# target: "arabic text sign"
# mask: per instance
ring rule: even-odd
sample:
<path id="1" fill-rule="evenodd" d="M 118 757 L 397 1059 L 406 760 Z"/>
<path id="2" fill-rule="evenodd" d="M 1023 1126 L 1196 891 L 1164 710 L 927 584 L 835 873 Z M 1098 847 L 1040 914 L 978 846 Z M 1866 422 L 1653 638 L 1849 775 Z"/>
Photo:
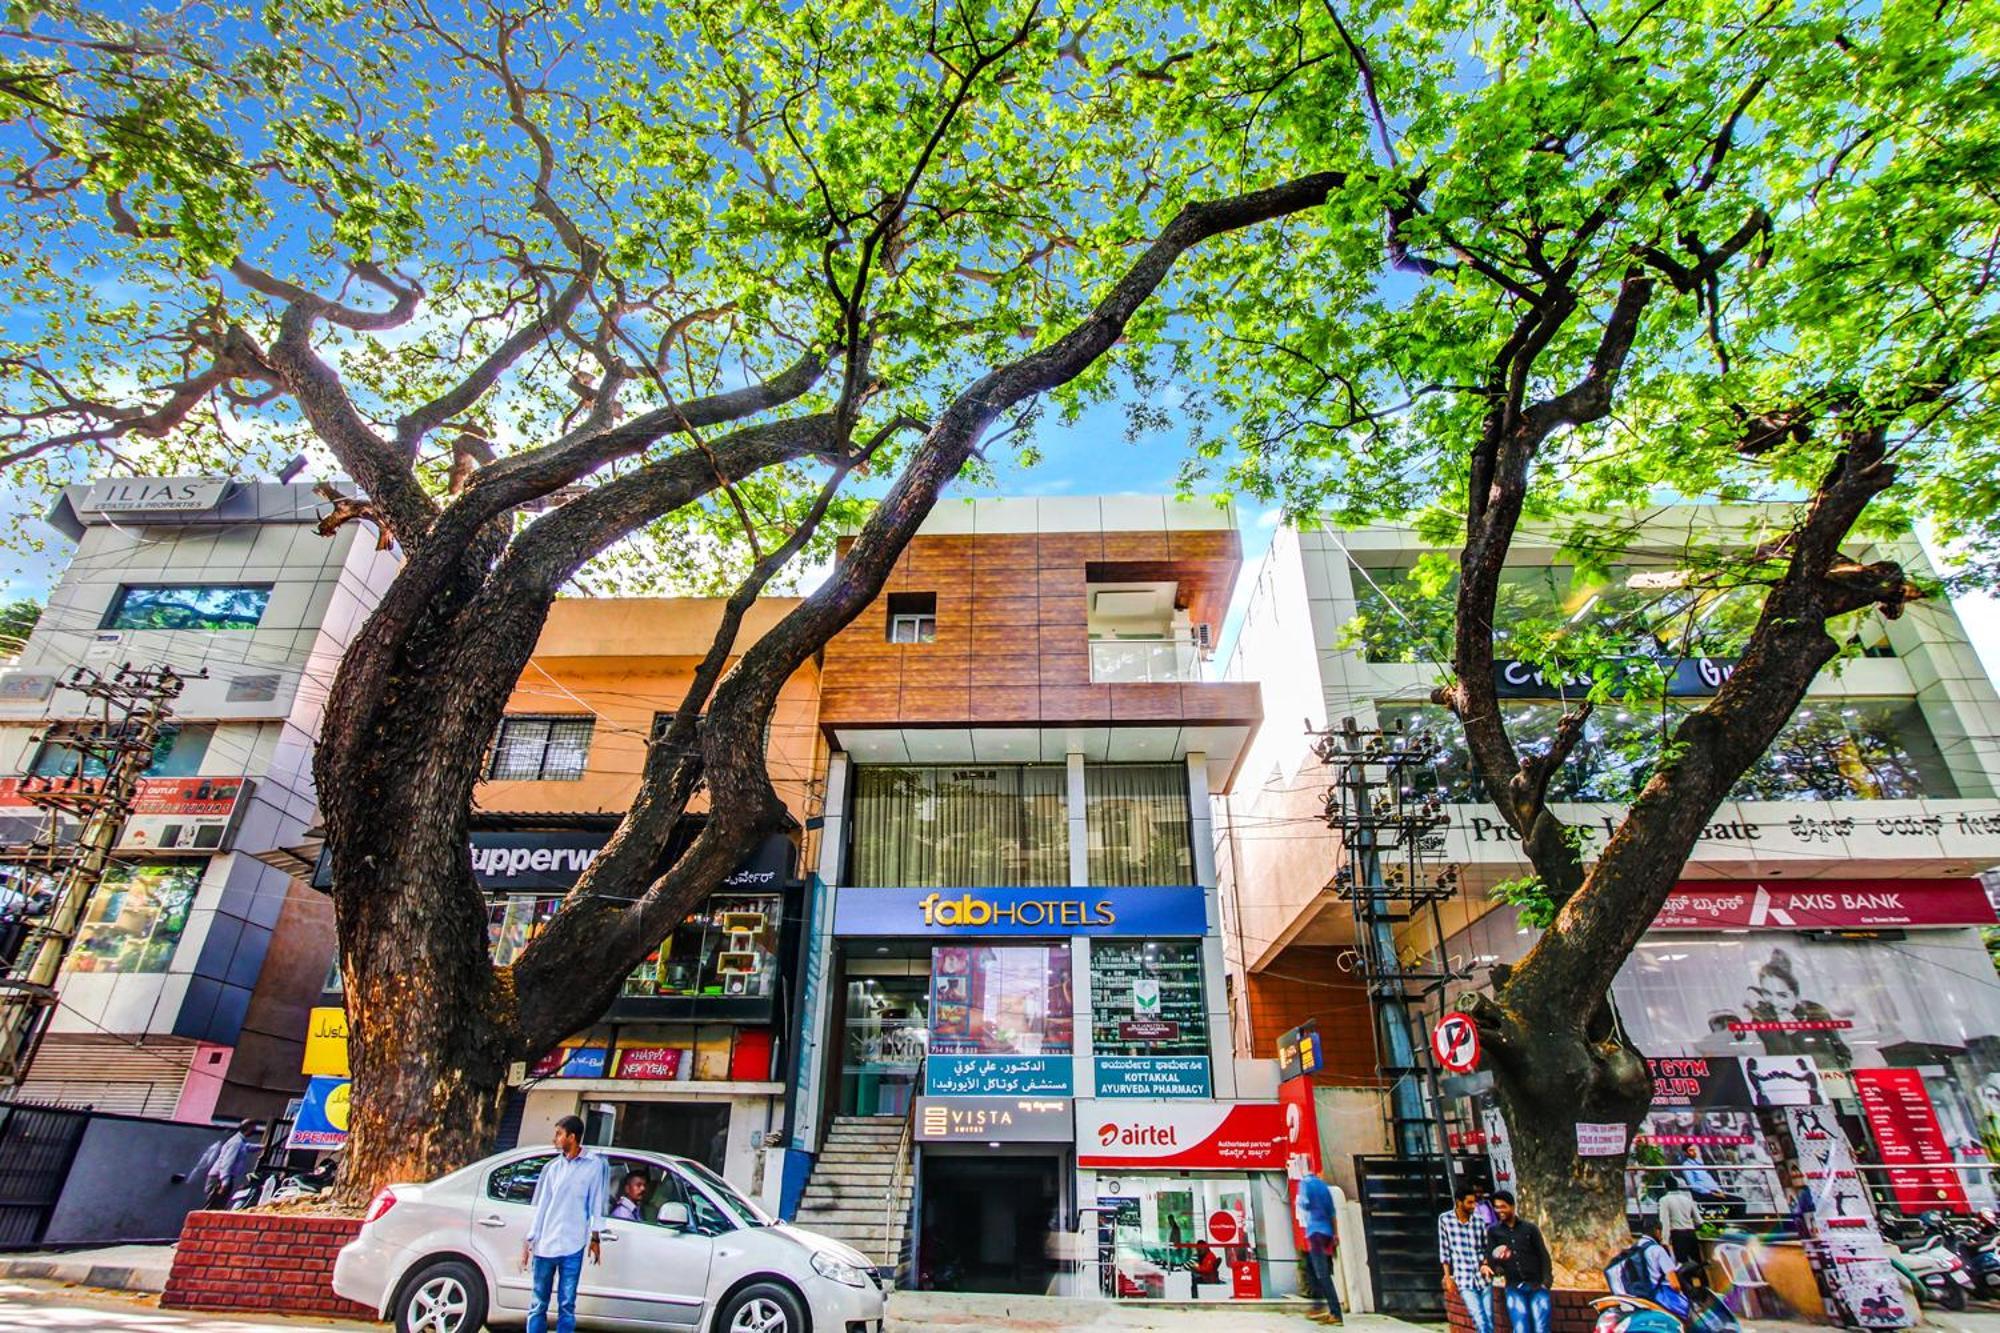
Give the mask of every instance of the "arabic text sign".
<path id="1" fill-rule="evenodd" d="M 1073 1092 L 1073 1064 L 1070 1056 L 930 1055 L 926 1065 L 926 1093 L 944 1096 L 1040 1096 L 1067 1097 Z"/>

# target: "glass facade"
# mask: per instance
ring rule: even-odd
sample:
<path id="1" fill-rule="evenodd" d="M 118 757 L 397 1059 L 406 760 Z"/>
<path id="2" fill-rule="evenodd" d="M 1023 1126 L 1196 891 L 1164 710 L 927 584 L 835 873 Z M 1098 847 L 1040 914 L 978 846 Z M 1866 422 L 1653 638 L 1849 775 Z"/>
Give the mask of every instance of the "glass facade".
<path id="1" fill-rule="evenodd" d="M 1263 1295 L 1267 1227 L 1287 1226 L 1290 1208 L 1281 1189 L 1248 1176 L 1205 1172 L 1170 1175 L 1134 1174 L 1099 1178 L 1098 1249 L 1100 1293 L 1115 1299 L 1211 1299 L 1234 1290 L 1246 1264 L 1255 1275 L 1256 1289 L 1242 1294 Z M 1233 1238 L 1228 1243 L 1215 1240 L 1217 1233 Z"/>
<path id="2" fill-rule="evenodd" d="M 855 770 L 853 881 L 858 886 L 946 887 L 1059 885 L 1068 883 L 1067 776 L 1062 765 L 941 767 L 864 766 Z"/>
<path id="3" fill-rule="evenodd" d="M 1184 885 L 1194 883 L 1188 768 L 1177 764 L 1147 765 L 1106 764 L 1086 766 L 1086 821 L 1090 883 L 1098 885 Z"/>
<path id="4" fill-rule="evenodd" d="M 272 594 L 271 585 L 126 585 L 120 588 L 102 624 L 102 629 L 219 631 L 256 629 Z"/>
<path id="5" fill-rule="evenodd" d="M 144 777 L 197 777 L 217 728 L 212 723 L 182 723 L 169 725 L 162 729 Z M 104 776 L 107 768 L 102 761 L 79 750 L 53 741 L 44 741 L 37 751 L 29 772 L 44 777 Z M 52 735 L 61 735 L 75 724 L 63 723 L 50 728 Z"/>
<path id="6" fill-rule="evenodd" d="M 166 971 L 185 928 L 207 863 L 201 860 L 150 864 L 118 864 L 109 869 L 93 894 L 64 966 L 77 973 L 157 973 Z"/>
<path id="7" fill-rule="evenodd" d="M 1069 948 L 1064 945 L 1035 946 L 941 946 L 933 949 L 929 1010 L 931 1054 L 1023 1055 L 1070 1054 L 1073 1041 L 1073 994 Z"/>
<path id="8" fill-rule="evenodd" d="M 1730 800 L 1748 801 L 1904 799 L 1957 796 L 1957 788 L 1918 705 L 1912 700 L 1844 699 L 1806 702 L 1730 793 Z M 1599 707 L 1586 722 L 1584 738 L 1551 783 L 1551 797 L 1557 801 L 1630 803 L 1646 780 L 1663 744 L 1691 704 L 1670 701 L 1645 708 Z M 1485 804 L 1454 718 L 1435 705 L 1379 706 L 1382 726 L 1437 731 L 1445 741 L 1441 761 L 1429 776 L 1447 802 Z M 1563 709 L 1554 701 L 1502 701 L 1501 708 L 1510 733 L 1524 754 L 1547 750 Z"/>
<path id="9" fill-rule="evenodd" d="M 767 997 L 775 993 L 778 975 L 778 939 L 783 903 L 778 894 L 716 893 L 703 903 L 626 980 L 622 994 L 633 997 L 692 996 L 739 998 Z M 510 965 L 561 905 L 562 896 L 516 894 L 489 901 L 489 942 L 495 964 Z"/>
<path id="10" fill-rule="evenodd" d="M 1207 1055 L 1208 1049 L 1207 1021 L 1202 986 L 1201 949 L 1199 941 L 1098 941 L 1091 946 L 1092 1047 L 1098 1055 Z"/>

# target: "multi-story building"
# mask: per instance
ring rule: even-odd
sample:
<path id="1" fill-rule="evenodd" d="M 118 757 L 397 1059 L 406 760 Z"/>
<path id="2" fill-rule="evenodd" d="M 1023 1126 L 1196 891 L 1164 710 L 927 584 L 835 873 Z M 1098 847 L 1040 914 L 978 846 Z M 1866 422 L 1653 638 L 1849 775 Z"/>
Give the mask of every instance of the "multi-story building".
<path id="1" fill-rule="evenodd" d="M 16 664 L 0 672 L 0 773 L 68 777 L 77 752 L 43 739 L 91 715 L 85 698 L 63 687 L 70 668 L 167 665 L 190 677 L 142 782 L 111 868 L 89 901 L 58 986 L 58 999 L 22 1093 L 34 1099 L 192 1120 L 281 1113 L 301 1085 L 299 1053 L 334 935 L 327 903 L 260 858 L 299 841 L 316 813 L 310 761 L 327 689 L 348 642 L 393 576 L 398 558 L 354 524 L 322 537 L 314 528 L 328 508 L 307 485 L 178 478 L 108 480 L 66 489 L 48 520 L 77 544 Z M 13 779 L 0 780 L 0 841 L 17 847 L 38 835 L 43 817 Z"/>
<path id="2" fill-rule="evenodd" d="M 1230 510 L 1143 497 L 947 501 L 925 522 L 875 603 L 826 646 L 819 723 L 831 748 L 789 1133 L 786 1209 L 894 1264 L 909 1238 L 918 1281 L 972 1289 L 1098 1291 L 1130 1297 L 1288 1290 L 1293 1266 L 1274 1066 L 1233 1059 L 1214 884 L 1212 797 L 1226 790 L 1263 716 L 1254 686 L 1209 679 L 1208 646 L 1226 611 L 1241 557 Z"/>
<path id="3" fill-rule="evenodd" d="M 2000 1163 L 2000 989 L 1976 928 L 1995 919 L 1977 878 L 2000 858 L 2000 703 L 1948 600 L 1930 599 L 1891 622 L 1869 614 L 1845 629 L 1852 652 L 1820 675 L 1780 737 L 1716 813 L 1676 892 L 1618 978 L 1612 997 L 1625 1031 L 1648 1057 L 1691 1061 L 1662 1082 L 1633 1178 L 1634 1202 L 1669 1169 L 1736 1215 L 1782 1213 L 1781 1150 L 1751 1105 L 1767 1076 L 1811 1077 L 1865 1163 L 1916 1162 L 1932 1174 L 1863 1167 L 1881 1206 L 1991 1204 Z M 1455 724 L 1429 697 L 1441 674 L 1436 623 L 1406 591 L 1421 559 L 1445 557 L 1407 528 L 1282 530 L 1258 573 L 1228 677 L 1262 685 L 1266 711 L 1287 721 L 1433 732 L 1444 744 L 1439 759 L 1407 776 L 1414 794 L 1437 793 L 1451 822 L 1424 840 L 1419 876 L 1455 870 L 1459 892 L 1437 910 L 1386 923 L 1412 974 L 1453 974 L 1411 1016 L 1407 1039 L 1424 1065 L 1428 1023 L 1446 998 L 1489 982 L 1490 967 L 1522 957 L 1536 935 L 1492 890 L 1529 872 L 1515 838 L 1474 782 Z M 1320 1123 L 1338 1142 L 1333 1174 L 1355 1190 L 1355 1156 L 1396 1151 L 1389 1124 L 1394 1015 L 1373 1003 L 1357 938 L 1357 901 L 1334 872 L 1346 859 L 1323 818 L 1330 775 L 1290 724 L 1259 734 L 1228 804 L 1219 855 L 1228 950 L 1246 1048 L 1266 1054 L 1281 1031 L 1316 1021 L 1324 1042 Z M 1511 734 L 1529 749 L 1554 726 L 1564 686 L 1509 658 L 1509 630 L 1524 623 L 1631 624 L 1643 601 L 1672 597 L 1688 603 L 1669 634 L 1633 637 L 1630 652 L 1666 667 L 1666 699 L 1647 708 L 1601 705 L 1554 785 L 1558 813 L 1601 848 L 1666 727 L 1725 679 L 1756 605 L 1748 592 L 1696 595 L 1670 574 L 1691 539 L 1738 540 L 1756 514 L 1691 505 L 1634 517 L 1636 542 L 1616 567 L 1595 572 L 1569 566 L 1552 534 L 1527 532 L 1516 543 L 1502 588 L 1497 681 Z M 1490 1076 L 1475 1074 L 1436 1085 L 1447 1123 L 1433 1144 L 1479 1152 L 1489 1135 Z M 1928 569 L 1914 538 L 1855 550 Z M 1435 1263 L 1425 1257 L 1411 1280 L 1435 1287 Z"/>
<path id="4" fill-rule="evenodd" d="M 766 1143 L 781 1131 L 805 888 L 795 869 L 818 810 L 823 753 L 817 730 L 818 670 L 808 663 L 782 688 L 764 751 L 776 791 L 794 818 L 791 832 L 775 836 L 723 882 L 630 977 L 603 1021 L 520 1073 L 501 1142 L 541 1141 L 562 1115 L 584 1114 L 594 1142 L 673 1152 L 701 1161 L 747 1190 L 776 1192 L 777 1170 L 765 1171 Z M 515 687 L 475 795 L 472 861 L 475 877 L 490 896 L 494 957 L 506 963 L 533 937 L 611 834 L 637 792 L 648 740 L 669 722 L 720 622 L 721 600 L 688 598 L 577 598 L 554 603 L 529 666 Z M 753 605 L 738 632 L 739 651 L 753 643 L 797 602 L 773 597 Z M 676 856 L 706 820 L 706 793 L 697 795 L 669 850 Z"/>

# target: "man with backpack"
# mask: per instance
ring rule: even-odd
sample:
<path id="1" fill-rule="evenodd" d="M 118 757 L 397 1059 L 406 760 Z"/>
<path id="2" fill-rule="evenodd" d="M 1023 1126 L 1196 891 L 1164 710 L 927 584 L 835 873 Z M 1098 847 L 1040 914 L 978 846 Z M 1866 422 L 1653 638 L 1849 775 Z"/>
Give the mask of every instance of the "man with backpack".
<path id="1" fill-rule="evenodd" d="M 1692 1305 L 1681 1292 L 1679 1278 L 1672 1255 L 1656 1238 L 1636 1228 L 1631 1234 L 1630 1244 L 1611 1259 L 1603 1271 L 1613 1292 L 1652 1302 L 1686 1322 L 1692 1317 Z"/>

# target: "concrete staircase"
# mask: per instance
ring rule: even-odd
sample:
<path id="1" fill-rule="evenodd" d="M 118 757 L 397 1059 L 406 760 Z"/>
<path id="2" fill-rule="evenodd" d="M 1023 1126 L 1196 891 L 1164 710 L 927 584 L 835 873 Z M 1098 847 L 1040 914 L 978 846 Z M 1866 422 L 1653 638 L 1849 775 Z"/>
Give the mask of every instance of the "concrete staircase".
<path id="1" fill-rule="evenodd" d="M 836 1118 L 815 1163 L 795 1217 L 796 1225 L 846 1243 L 870 1258 L 882 1271 L 894 1273 L 903 1265 L 913 1186 L 908 1144 L 903 1143 L 905 1120 L 902 1116 Z"/>

